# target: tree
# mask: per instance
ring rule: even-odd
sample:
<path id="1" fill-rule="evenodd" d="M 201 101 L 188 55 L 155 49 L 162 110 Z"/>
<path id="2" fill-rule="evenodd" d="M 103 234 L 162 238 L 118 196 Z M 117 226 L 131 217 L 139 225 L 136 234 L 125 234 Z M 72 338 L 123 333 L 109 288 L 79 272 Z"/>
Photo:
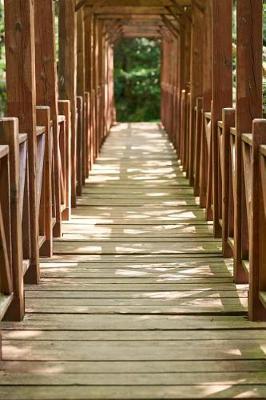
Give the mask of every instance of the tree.
<path id="1" fill-rule="evenodd" d="M 115 90 L 117 113 L 117 119 L 122 122 L 126 120 L 130 122 L 160 120 L 160 42 L 153 40 L 149 40 L 145 38 L 137 38 L 135 39 L 123 39 L 119 41 L 115 48 Z"/>

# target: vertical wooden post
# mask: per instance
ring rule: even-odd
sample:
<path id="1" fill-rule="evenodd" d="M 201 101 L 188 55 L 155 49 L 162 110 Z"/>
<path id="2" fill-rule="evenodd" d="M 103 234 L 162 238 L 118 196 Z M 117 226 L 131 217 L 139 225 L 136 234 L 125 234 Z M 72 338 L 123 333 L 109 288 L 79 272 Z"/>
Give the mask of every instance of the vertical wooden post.
<path id="1" fill-rule="evenodd" d="M 41 201 L 41 208 L 39 221 L 40 227 L 40 234 L 46 237 L 46 241 L 45 242 L 40 249 L 40 255 L 48 257 L 52 257 L 53 253 L 53 214 L 52 205 L 53 200 L 52 185 L 52 144 L 50 108 L 47 106 L 40 106 L 36 108 L 37 110 L 37 122 L 40 126 L 44 126 L 46 131 L 45 138 L 45 143 L 44 166 L 43 172 L 44 186 L 42 192 L 42 199 L 43 197 L 45 202 Z M 44 204 L 42 208 L 43 202 Z"/>
<path id="2" fill-rule="evenodd" d="M 84 19 L 84 11 L 82 7 L 77 13 L 77 97 L 78 95 L 77 102 L 78 117 L 77 128 L 77 194 L 81 196 L 82 190 L 82 184 L 87 173 L 85 166 L 87 163 L 87 156 L 88 158 L 87 147 L 83 145 L 87 140 L 86 136 L 85 111 L 85 78 L 85 42 Z"/>
<path id="3" fill-rule="evenodd" d="M 199 196 L 200 188 L 200 157 L 201 153 L 202 137 L 202 97 L 198 97 L 196 100 L 196 105 L 195 120 L 194 124 L 195 134 L 195 145 L 194 166 L 194 174 L 193 178 L 194 182 L 194 194 L 195 196 Z"/>
<path id="4" fill-rule="evenodd" d="M 85 82 L 86 78 L 85 73 L 85 40 L 84 19 L 84 12 L 82 7 L 78 12 L 77 15 L 77 95 L 80 96 L 84 97 L 85 87 Z"/>
<path id="5" fill-rule="evenodd" d="M 77 60 L 76 56 L 77 44 L 77 25 L 75 7 L 75 0 L 59 0 L 59 89 L 60 99 L 65 100 L 70 100 L 71 104 L 71 185 L 71 203 L 74 208 L 76 205 L 76 194 L 77 174 L 76 170 L 77 156 L 76 116 L 76 91 L 77 81 L 76 77 L 77 73 Z"/>
<path id="6" fill-rule="evenodd" d="M 190 135 L 189 145 L 188 176 L 191 186 L 194 182 L 194 171 L 195 145 L 195 137 L 196 125 L 195 114 L 194 110 L 196 105 L 197 98 L 202 96 L 203 84 L 203 38 L 203 31 L 202 27 L 203 23 L 203 12 L 198 7 L 197 3 L 194 1 L 192 1 L 192 16 L 191 39 L 191 63 L 190 67 L 191 71 L 191 79 L 190 92 L 191 96 L 190 107 L 190 116 L 189 137 Z"/>
<path id="7" fill-rule="evenodd" d="M 85 53 L 85 80 L 86 102 L 86 116 L 85 114 L 86 122 L 86 160 L 84 164 L 84 175 L 83 179 L 85 180 L 89 173 L 92 161 L 92 152 L 93 130 L 93 125 L 92 102 L 92 53 L 93 49 L 92 30 L 92 25 L 93 15 L 90 8 L 86 7 L 84 11 L 84 31 L 85 39 L 84 37 Z"/>
<path id="8" fill-rule="evenodd" d="M 54 228 L 54 234 L 57 238 L 61 236 L 61 195 L 59 181 L 60 183 L 59 160 L 60 158 L 58 140 L 58 88 L 56 64 L 54 13 L 53 4 L 52 0 L 41 0 L 35 3 L 35 38 L 36 60 L 36 78 L 37 100 L 37 105 L 41 106 L 45 105 L 50 107 L 50 115 L 53 122 L 53 147 L 54 169 L 54 176 L 53 178 L 55 182 L 54 186 L 55 194 L 55 216 L 56 222 Z"/>
<path id="9" fill-rule="evenodd" d="M 53 121 L 54 151 L 56 160 L 58 156 L 56 148 L 57 144 L 57 117 L 58 113 L 57 104 L 57 77 L 56 68 L 55 45 L 54 13 L 52 0 L 38 0 L 35 4 L 35 46 L 36 58 L 35 62 L 36 70 L 36 100 L 38 106 L 47 106 L 51 109 L 39 109 L 39 114 L 41 121 L 37 122 L 45 125 L 47 130 L 46 135 L 46 148 L 44 177 L 46 181 L 45 187 L 46 207 L 46 235 L 49 231 L 49 237 L 46 237 L 46 242 L 41 250 L 42 255 L 52 256 L 52 234 L 53 230 L 52 223 L 52 199 L 53 195 L 52 190 L 52 148 L 50 122 L 51 117 Z M 60 203 L 57 199 L 56 210 L 56 225 L 57 234 L 61 236 Z M 58 186 L 59 178 L 57 167 L 54 167 L 56 186 Z M 61 193 L 56 192 L 56 199 Z"/>
<path id="10" fill-rule="evenodd" d="M 265 247 L 266 225 L 264 207 L 264 197 L 261 188 L 262 181 L 261 176 L 260 157 L 259 148 L 261 144 L 266 144 L 266 120 L 255 119 L 253 122 L 253 134 L 252 157 L 251 196 L 251 216 L 250 221 L 251 225 L 250 230 L 250 260 L 249 295 L 249 318 L 252 320 L 266 320 L 266 309 L 260 300 L 260 291 L 266 289 L 266 251 Z"/>
<path id="11" fill-rule="evenodd" d="M 213 0 L 212 11 L 212 33 L 213 37 L 212 44 L 212 51 L 213 55 L 212 60 L 212 117 L 211 125 L 212 133 L 212 183 L 213 205 L 213 213 L 214 235 L 218 238 L 221 234 L 221 227 L 219 221 L 218 177 L 219 163 L 218 151 L 219 153 L 217 131 L 218 125 L 218 121 L 222 119 L 222 109 L 228 107 L 232 107 L 232 0 Z"/>
<path id="12" fill-rule="evenodd" d="M 35 35 L 34 26 L 34 0 L 5 0 L 5 35 L 6 53 L 7 71 L 6 75 L 7 85 L 7 110 L 8 116 L 19 118 L 21 131 L 28 133 L 29 169 L 30 171 L 29 179 L 30 193 L 30 210 L 31 242 L 29 245 L 31 249 L 30 267 L 25 278 L 31 283 L 38 283 L 40 278 L 39 264 L 38 223 L 37 207 L 36 184 L 36 93 L 35 70 L 35 46 L 34 39 Z"/>
<path id="13" fill-rule="evenodd" d="M 20 184 L 19 179 L 20 175 L 19 166 L 19 135 L 18 118 L 4 118 L 0 120 L 0 144 L 5 144 L 9 145 L 10 175 L 11 197 L 10 195 L 11 217 L 11 238 L 12 246 L 11 244 L 12 268 L 12 274 L 14 298 L 5 316 L 5 319 L 10 320 L 22 320 L 24 316 L 24 294 L 23 271 L 22 264 L 23 260 L 22 247 L 22 223 L 19 202 Z"/>
<path id="14" fill-rule="evenodd" d="M 190 78 L 190 43 L 191 30 L 190 15 L 184 12 L 180 18 L 180 37 L 179 56 L 180 64 L 178 82 L 179 80 L 179 124 L 179 141 L 178 146 L 179 150 L 178 154 L 183 164 L 186 162 L 186 154 L 185 147 L 187 138 L 186 135 L 186 124 L 182 122 L 184 116 L 184 112 L 182 112 L 182 94 L 184 99 L 186 95 Z"/>
<path id="15" fill-rule="evenodd" d="M 236 141 L 236 193 L 234 229 L 235 233 L 235 254 L 234 277 L 236 283 L 247 282 L 248 278 L 246 273 L 242 265 L 242 240 L 246 240 L 243 233 L 246 231 L 243 219 L 244 195 L 243 186 L 242 163 L 242 151 L 241 134 L 251 132 L 253 119 L 262 117 L 262 0 L 242 0 L 237 2 L 237 93 L 236 116 L 236 130 L 237 134 Z"/>
<path id="16" fill-rule="evenodd" d="M 207 173 L 208 169 L 207 160 L 207 145 L 205 131 L 204 113 L 211 111 L 212 89 L 212 37 L 211 33 L 212 11 L 212 7 L 211 0 L 206 0 L 203 28 L 204 33 L 203 42 L 203 106 L 202 111 L 203 115 L 202 122 L 202 142 L 201 146 L 200 167 L 200 203 L 201 207 L 207 207 Z M 207 218 L 211 210 L 207 209 Z"/>
<path id="17" fill-rule="evenodd" d="M 83 110 L 84 112 L 83 96 L 78 96 L 77 99 L 77 196 L 81 196 L 82 192 L 83 174 L 83 164 L 84 166 L 83 159 L 84 154 L 83 152 L 84 148 L 83 144 L 84 134 L 83 136 L 84 130 L 84 115 Z"/>

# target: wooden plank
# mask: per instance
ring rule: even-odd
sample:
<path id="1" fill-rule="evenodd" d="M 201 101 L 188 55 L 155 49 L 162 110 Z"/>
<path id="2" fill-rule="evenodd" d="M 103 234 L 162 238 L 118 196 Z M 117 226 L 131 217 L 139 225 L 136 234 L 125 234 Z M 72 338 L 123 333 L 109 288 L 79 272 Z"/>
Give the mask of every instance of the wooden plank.
<path id="1" fill-rule="evenodd" d="M 201 340 L 201 346 L 194 340 L 174 341 L 176 340 L 166 341 L 116 341 L 111 340 L 103 341 L 79 341 L 79 347 L 75 346 L 75 341 L 45 341 L 45 349 L 43 341 L 34 341 L 30 343 L 30 346 L 27 354 L 21 354 L 18 350 L 25 344 L 29 345 L 22 340 L 10 341 L 5 341 L 5 345 L 3 349 L 3 358 L 9 361 L 36 361 L 41 358 L 45 361 L 74 361 L 78 359 L 81 361 L 128 361 L 129 359 L 133 361 L 163 361 L 190 360 L 192 356 L 195 361 L 216 360 L 246 359 L 261 360 L 261 355 L 260 342 L 262 347 L 265 347 L 265 341 L 251 341 L 247 347 L 248 341 L 228 340 L 206 340 Z M 260 371 L 264 381 L 265 379 L 265 371 Z M 183 352 L 184 346 L 189 350 Z M 256 373 L 259 381 L 260 374 Z M 242 355 L 242 351 L 245 351 L 245 356 Z M 91 377 L 87 377 L 88 383 Z M 8 353 L 5 352 L 9 349 Z"/>
<path id="2" fill-rule="evenodd" d="M 152 244 L 143 242 L 139 243 L 134 242 L 134 243 L 123 242 L 117 243 L 110 243 L 103 244 L 100 242 L 93 243 L 84 241 L 72 241 L 74 242 L 68 241 L 54 243 L 54 250 L 55 254 L 61 253 L 62 254 L 120 254 L 118 255 L 127 254 L 164 254 L 203 253 L 207 254 L 218 253 L 221 251 L 221 244 L 219 244 L 208 242 L 203 243 L 202 241 L 189 243 L 175 243 L 167 242 L 163 245 L 162 243 L 152 245 Z"/>
<path id="3" fill-rule="evenodd" d="M 60 362 L 54 362 L 44 361 L 41 365 L 37 362 L 25 362 L 15 361 L 5 362 L 5 372 L 17 373 L 19 372 L 23 373 L 40 374 L 46 373 L 45 374 L 53 375 L 55 370 L 62 368 L 66 373 L 112 373 L 139 373 L 182 372 L 187 373 L 192 370 L 200 373 L 205 372 L 209 373 L 230 372 L 255 372 L 265 369 L 265 360 L 222 360 L 217 363 L 217 361 L 181 361 L 172 361 L 155 361 L 129 362 L 109 361 L 89 362 L 81 362 L 74 361 L 70 363 L 62 361 Z"/>
<path id="4" fill-rule="evenodd" d="M 248 384 L 251 385 L 265 385 L 266 379 L 266 374 L 262 372 L 230 373 L 211 373 L 210 371 L 206 379 L 206 373 L 196 373 L 190 374 L 174 373 L 162 373 L 151 374 L 147 373 L 131 374 L 124 373 L 118 374 L 111 373 L 107 374 L 90 374 L 89 376 L 86 374 L 56 374 L 54 377 L 34 374 L 30 375 L 25 378 L 24 374 L 20 374 L 16 377 L 14 385 L 31 385 L 34 387 L 44 385 L 58 386 L 63 385 L 67 387 L 75 384 L 81 386 L 88 386 L 86 387 L 103 385 L 110 386 L 114 385 L 121 386 L 126 386 L 133 385 L 137 387 L 147 385 L 158 385 L 165 386 L 174 385 L 178 382 L 182 382 L 182 384 L 187 386 L 196 384 L 201 385 L 201 381 L 205 381 L 207 385 L 221 384 L 225 382 L 232 385 L 239 381 L 242 382 L 243 387 Z M 14 380 L 12 374 L 5 374 L 3 377 L 3 384 L 10 385 Z"/>
<path id="5" fill-rule="evenodd" d="M 26 298 L 43 298 L 41 299 L 51 298 L 55 299 L 62 298 L 92 298 L 105 299 L 109 298 L 116 299 L 134 299 L 155 297 L 159 299 L 166 300 L 170 298 L 174 299 L 185 298 L 193 299 L 206 298 L 206 293 L 209 298 L 217 298 L 221 299 L 228 298 L 233 298 L 238 299 L 239 297 L 243 298 L 247 298 L 247 290 L 243 289 L 236 290 L 236 289 L 220 291 L 214 288 L 203 290 L 202 289 L 196 290 L 186 290 L 184 289 L 180 291 L 170 290 L 156 290 L 150 291 L 142 289 L 143 290 L 138 292 L 134 291 L 111 291 L 109 290 L 84 292 L 80 291 L 68 291 L 66 287 L 65 290 L 34 290 L 26 292 Z"/>
<path id="6" fill-rule="evenodd" d="M 64 399 L 69 400 L 75 398 L 76 400 L 93 399 L 132 399 L 132 395 L 136 399 L 160 399 L 164 396 L 165 399 L 189 399 L 193 398 L 198 399 L 205 397 L 220 398 L 228 399 L 228 395 L 232 398 L 239 396 L 243 393 L 243 385 L 237 384 L 233 386 L 230 384 L 223 383 L 219 385 L 215 384 L 207 386 L 197 385 L 189 387 L 184 385 L 163 387 L 154 386 L 146 387 L 126 386 L 128 387 L 112 386 L 114 387 L 102 386 L 101 388 L 91 387 L 88 394 L 88 387 L 69 387 L 64 392 Z M 0 395 L 0 400 L 5 400 L 8 398 L 11 400 L 23 400 L 28 397 L 31 390 L 31 386 L 18 386 L 15 391 L 12 386 L 5 386 Z M 34 390 L 34 395 L 36 400 L 57 400 L 62 392 L 62 387 L 50 387 L 40 386 Z M 261 399 L 265 399 L 266 385 L 259 385 L 256 389 L 251 385 L 246 385 L 244 390 Z M 218 391 L 219 395 L 215 396 Z"/>
<path id="7" fill-rule="evenodd" d="M 90 183 L 88 189 L 99 194 L 100 204 L 78 206 L 72 220 L 63 224 L 63 239 L 55 242 L 62 252 L 51 259 L 42 259 L 42 283 L 38 286 L 26 286 L 26 317 L 22 323 L 6 322 L 2 323 L 4 344 L 0 391 L 0 398 L 28 399 L 90 398 L 189 398 L 220 397 L 230 398 L 246 391 L 259 393 L 262 399 L 266 391 L 264 351 L 266 324 L 247 322 L 248 286 L 236 286 L 232 280 L 233 263 L 231 259 L 223 260 L 220 240 L 213 239 L 211 234 L 212 224 L 205 221 L 204 215 L 197 205 L 167 203 L 170 199 L 189 187 L 180 170 L 166 181 L 163 174 L 174 173 L 163 168 L 154 174 L 154 166 L 144 165 L 147 161 L 140 161 L 137 171 L 131 171 L 127 161 L 118 152 L 119 168 L 127 168 L 126 173 L 118 174 L 116 183 Z M 108 155 L 113 153 L 112 134 L 105 144 L 106 159 L 94 169 L 94 176 L 101 179 L 109 168 Z M 158 201 L 145 198 L 149 190 L 144 181 L 153 181 L 150 195 L 158 193 Z M 130 202 L 114 204 L 111 199 L 119 192 Z M 137 179 L 143 175 L 144 183 L 131 185 L 132 172 Z M 182 194 L 186 202 L 192 198 L 191 190 Z M 126 134 L 131 135 L 142 126 L 134 125 Z M 148 136 L 141 144 L 144 149 L 149 141 Z M 114 163 L 108 172 L 114 172 L 117 167 Z M 190 253 L 199 245 L 200 253 Z M 86 203 L 91 192 L 84 195 Z M 167 154 L 173 155 L 173 150 L 168 149 Z M 151 162 L 157 162 L 155 153 Z M 214 253 L 208 253 L 211 248 L 216 249 Z M 106 198 L 101 198 L 101 193 L 106 193 Z M 166 220 L 174 215 L 174 221 Z"/>

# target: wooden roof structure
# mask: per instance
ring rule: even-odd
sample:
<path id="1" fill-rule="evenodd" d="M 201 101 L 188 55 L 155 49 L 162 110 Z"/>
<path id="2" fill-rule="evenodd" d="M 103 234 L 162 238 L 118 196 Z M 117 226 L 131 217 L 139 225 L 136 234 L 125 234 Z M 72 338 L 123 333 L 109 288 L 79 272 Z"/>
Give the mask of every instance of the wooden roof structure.
<path id="1" fill-rule="evenodd" d="M 82 8 L 87 13 L 93 13 L 98 19 L 103 20 L 106 24 L 106 30 L 109 34 L 113 33 L 114 28 L 118 26 L 119 34 L 115 37 L 127 37 L 131 38 L 138 37 L 161 38 L 163 29 L 172 31 L 179 30 L 180 26 L 180 19 L 182 15 L 191 5 L 191 0 L 143 0 L 139 1 L 127 0 L 126 1 L 120 0 L 91 1 L 87 0 L 79 0 L 76 5 L 76 12 Z M 202 8 L 201 0 L 198 0 L 198 6 Z"/>

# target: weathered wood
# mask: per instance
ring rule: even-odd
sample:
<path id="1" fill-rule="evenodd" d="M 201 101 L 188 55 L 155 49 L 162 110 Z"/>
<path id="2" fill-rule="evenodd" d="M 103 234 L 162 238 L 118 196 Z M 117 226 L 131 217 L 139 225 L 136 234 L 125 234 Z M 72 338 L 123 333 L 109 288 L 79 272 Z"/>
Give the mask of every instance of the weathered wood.
<path id="1" fill-rule="evenodd" d="M 57 142 L 58 150 L 60 155 L 59 158 L 59 183 L 61 180 L 61 184 L 59 184 L 59 188 L 61 191 L 60 200 L 61 198 L 60 211 L 62 220 L 69 220 L 71 215 L 71 192 L 72 194 L 71 175 L 72 171 L 71 166 L 71 143 L 72 139 L 71 134 L 71 105 L 69 100 L 59 100 L 58 103 L 58 109 L 59 113 L 62 118 L 61 122 L 58 121 L 59 127 Z"/>
<path id="2" fill-rule="evenodd" d="M 1 193 L 0 220 L 0 244 L 1 242 L 0 251 L 1 269 L 0 290 L 2 295 L 11 295 L 13 290 L 12 273 L 12 264 L 11 241 L 11 216 L 10 199 L 11 195 L 10 180 L 9 155 L 9 149 L 7 145 L 1 145 L 1 167 L 0 180 L 1 186 L 8 189 Z"/>
<path id="3" fill-rule="evenodd" d="M 40 228 L 40 235 L 45 237 L 45 241 L 43 245 L 40 249 L 40 255 L 45 256 L 51 257 L 53 253 L 53 218 L 52 211 L 53 203 L 52 177 L 53 167 L 52 169 L 53 164 L 52 135 L 51 126 L 50 107 L 40 107 L 40 106 L 36 108 L 37 114 L 37 119 L 38 123 L 45 127 L 45 143 L 44 166 L 42 192 L 41 197 L 42 195 L 39 220 Z"/>
<path id="4" fill-rule="evenodd" d="M 198 152 L 197 146 L 199 143 L 198 138 L 194 136 L 196 136 L 196 129 L 198 129 L 198 123 L 194 112 L 197 100 L 201 95 L 202 97 L 203 84 L 202 80 L 203 76 L 203 35 L 204 33 L 202 28 L 203 20 L 203 15 L 197 7 L 195 0 L 192 4 L 192 18 L 191 41 L 191 82 L 190 91 L 191 95 L 190 108 L 190 116 L 189 133 L 190 137 L 189 144 L 189 168 L 188 175 L 191 186 L 194 182 L 194 175 L 195 171 L 199 168 L 199 163 L 193 160 L 198 157 L 197 150 Z"/>
<path id="5" fill-rule="evenodd" d="M 22 264 L 23 255 L 22 252 L 22 220 L 20 211 L 19 196 L 20 187 L 19 174 L 19 131 L 18 120 L 15 118 L 6 118 L 0 120 L 0 143 L 1 145 L 5 144 L 9 146 L 10 178 L 10 201 L 11 223 L 11 256 L 9 260 L 11 270 L 13 293 L 14 291 L 14 297 L 6 315 L 6 319 L 13 320 L 22 320 L 24 316 L 24 290 Z M 7 204 L 5 206 L 8 210 L 9 205 Z M 3 213 L 3 204 L 1 204 L 2 210 Z M 9 188 L 5 186 L 8 191 Z"/>
<path id="6" fill-rule="evenodd" d="M 222 228 L 223 250 L 223 255 L 226 257 L 232 257 L 232 249 L 228 241 L 229 237 L 232 237 L 233 221 L 233 201 L 232 194 L 233 190 L 232 179 L 232 164 L 230 155 L 231 151 L 230 144 L 230 127 L 234 125 L 235 117 L 235 111 L 229 108 L 223 109 L 222 122 L 223 122 L 222 133 L 222 153 L 223 157 L 222 164 L 223 168 L 222 169 L 222 218 L 223 224 Z"/>
<path id="7" fill-rule="evenodd" d="M 203 129 L 202 136 L 201 150 L 200 163 L 200 203 L 202 207 L 207 207 L 207 218 L 210 218 L 211 211 L 210 209 L 210 205 L 206 203 L 207 201 L 207 191 L 209 186 L 208 177 L 208 166 L 210 162 L 208 155 L 206 134 L 207 134 L 206 130 L 205 117 L 204 119 L 205 112 L 211 112 L 212 88 L 212 27 L 211 23 L 212 15 L 212 1 L 208 0 L 206 3 L 204 18 L 204 22 L 203 55 L 203 92 L 202 129 Z"/>
<path id="8" fill-rule="evenodd" d="M 45 121 L 47 142 L 46 145 L 46 178 L 47 214 L 47 218 L 51 219 L 51 213 L 48 209 L 49 205 L 53 197 L 53 212 L 55 220 L 55 225 L 53 229 L 55 236 L 61 236 L 61 215 L 60 210 L 61 198 L 61 194 L 59 190 L 59 159 L 60 157 L 58 145 L 58 98 L 55 39 L 55 30 L 53 2 L 49 0 L 48 2 L 42 0 L 35 3 L 35 43 L 36 57 L 35 61 L 36 69 L 36 82 L 37 106 L 48 106 L 50 109 L 50 114 Z M 51 252 L 52 250 L 48 240 L 41 252 Z M 50 125 L 49 117 L 52 121 L 52 128 Z M 51 229 L 47 225 L 47 230 Z M 39 111 L 42 113 L 45 111 Z"/>
<path id="9" fill-rule="evenodd" d="M 241 134 L 251 132 L 252 128 L 252 119 L 262 117 L 262 104 L 261 100 L 262 96 L 262 62 L 262 32 L 261 28 L 262 24 L 262 5 L 260 0 L 255 1 L 251 3 L 247 0 L 237 2 L 237 92 L 236 115 L 236 181 L 235 183 L 236 187 L 234 211 L 235 219 L 235 226 L 234 230 L 235 238 L 235 282 L 247 282 L 247 275 L 242 265 L 242 242 L 246 240 L 244 233 L 246 229 L 243 210 L 244 204 L 242 162 Z"/>
<path id="10" fill-rule="evenodd" d="M 214 235 L 218 237 L 222 234 L 219 222 L 219 189 L 218 170 L 219 166 L 218 149 L 218 135 L 217 137 L 218 122 L 222 117 L 222 110 L 223 108 L 232 106 L 232 0 L 226 0 L 222 2 L 218 0 L 213 0 L 212 11 L 212 118 L 211 122 L 212 136 L 212 169 L 213 173 L 212 180 Z M 221 86 L 221 80 L 223 83 Z"/>
<path id="11" fill-rule="evenodd" d="M 261 175 L 261 170 L 264 166 L 261 167 L 261 162 L 259 149 L 261 144 L 266 144 L 266 125 L 265 120 L 255 120 L 253 123 L 252 148 L 251 163 L 252 163 L 251 184 L 250 233 L 250 258 L 249 291 L 249 316 L 251 320 L 265 320 L 266 316 L 266 310 L 264 305 L 260 299 L 260 291 L 265 291 L 265 246 L 264 244 L 266 228 L 265 221 L 265 210 L 263 192 L 263 186 L 264 182 Z"/>
<path id="12" fill-rule="evenodd" d="M 76 204 L 76 192 L 77 172 L 76 168 L 77 164 L 77 144 L 76 121 L 76 106 L 77 84 L 77 60 L 76 56 L 77 48 L 77 17 L 75 11 L 75 0 L 60 0 L 59 3 L 59 89 L 60 99 L 65 100 L 69 100 L 71 105 L 71 204 L 74 208 Z"/>
<path id="13" fill-rule="evenodd" d="M 93 176 L 87 188 L 85 202 L 92 193 L 105 194 L 105 205 L 92 207 L 85 204 L 74 209 L 74 221 L 63 224 L 63 238 L 56 241 L 55 246 L 60 246 L 60 252 L 65 253 L 71 248 L 71 255 L 61 254 L 42 263 L 42 282 L 40 286 L 28 285 L 26 293 L 27 317 L 21 324 L 3 322 L 4 350 L 3 373 L 1 377 L 1 396 L 18 398 L 24 392 L 28 398 L 60 398 L 78 385 L 80 391 L 71 393 L 69 397 L 88 397 L 88 392 L 100 398 L 112 397 L 113 384 L 122 399 L 126 397 L 128 388 L 138 397 L 161 398 L 162 384 L 165 391 L 172 390 L 169 397 L 206 397 L 206 390 L 224 388 L 224 380 L 234 387 L 233 396 L 241 393 L 239 388 L 262 389 L 265 385 L 265 364 L 262 360 L 261 349 L 265 344 L 265 324 L 248 322 L 246 318 L 247 302 L 247 287 L 236 287 L 232 280 L 233 262 L 222 258 L 221 248 L 213 255 L 205 247 L 221 245 L 220 240 L 212 239 L 212 225 L 205 221 L 203 211 L 194 206 L 168 206 L 169 193 L 175 194 L 184 190 L 183 198 L 191 199 L 191 191 L 183 179 L 177 184 L 182 171 L 178 171 L 170 181 L 175 183 L 175 188 L 161 186 L 161 180 L 166 174 L 165 169 L 155 166 L 144 167 L 146 159 L 138 157 L 138 166 L 128 164 L 127 156 L 114 146 L 114 132 L 104 144 L 105 158 L 93 168 Z M 127 170 L 111 183 L 105 176 L 109 160 L 108 153 L 116 156 L 119 168 Z M 141 177 L 148 182 L 156 170 L 156 178 L 150 191 L 145 184 L 132 184 L 132 168 L 135 169 L 133 182 Z M 132 126 L 135 144 L 142 138 L 141 146 L 145 149 L 151 139 L 148 134 L 144 141 L 141 131 Z M 116 191 L 126 197 L 129 205 L 109 204 L 109 198 L 115 195 Z M 200 254 L 188 254 L 185 250 L 200 245 Z M 172 213 L 176 214 L 174 224 L 164 219 Z M 145 202 L 145 206 L 132 206 L 132 198 L 137 202 Z M 162 132 L 157 131 L 163 144 L 167 139 Z M 88 254 L 95 246 L 102 254 Z M 161 202 L 154 204 L 155 194 L 160 194 Z M 132 223 L 132 218 L 124 219 L 127 214 L 142 222 Z M 177 379 L 182 390 L 172 389 Z M 93 177 L 104 178 L 99 187 Z M 159 151 L 154 154 L 152 163 L 161 156 Z M 192 223 L 185 222 L 193 213 L 195 218 Z M 197 382 L 197 394 L 190 391 Z M 153 143 L 146 151 L 154 153 Z M 164 223 L 153 221 L 161 216 Z M 100 214 L 104 219 L 95 225 Z M 132 147 L 132 143 L 130 135 L 127 143 Z M 132 250 L 143 254 L 129 254 Z M 168 147 L 170 155 L 175 151 Z M 109 224 L 100 223 L 107 219 Z M 157 393 L 153 388 L 156 382 Z M 53 392 L 47 391 L 52 386 Z"/>
<path id="14" fill-rule="evenodd" d="M 29 282 L 39 283 L 39 248 L 38 239 L 39 231 L 38 224 L 36 186 L 36 159 L 37 149 L 36 126 L 36 92 L 35 69 L 35 46 L 34 39 L 35 35 L 34 24 L 34 8 L 32 0 L 5 0 L 5 38 L 6 52 L 7 72 L 6 76 L 7 82 L 7 112 L 9 117 L 18 117 L 20 122 L 20 130 L 28 133 L 28 142 L 29 168 L 31 172 L 29 176 L 30 200 L 30 218 L 31 234 L 29 246 L 30 248 L 30 258 L 31 264 L 26 277 Z"/>

